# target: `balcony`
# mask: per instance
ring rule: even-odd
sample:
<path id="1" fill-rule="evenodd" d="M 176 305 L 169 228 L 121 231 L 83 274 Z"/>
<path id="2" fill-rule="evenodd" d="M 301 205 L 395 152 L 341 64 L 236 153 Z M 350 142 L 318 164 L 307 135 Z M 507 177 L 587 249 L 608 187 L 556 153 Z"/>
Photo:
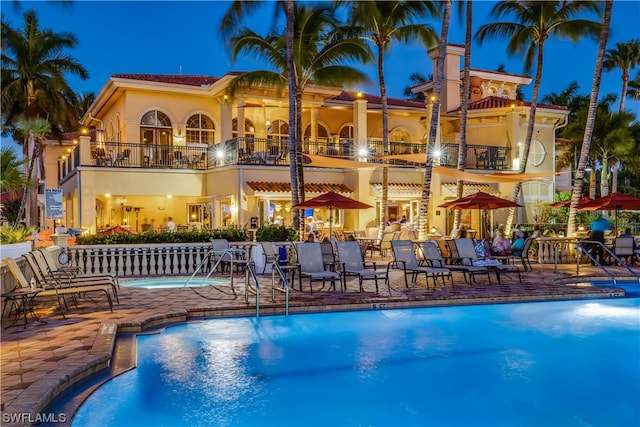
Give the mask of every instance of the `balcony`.
<path id="1" fill-rule="evenodd" d="M 105 168 L 134 168 L 192 170 L 207 170 L 232 165 L 249 165 L 290 166 L 288 140 L 255 138 L 235 138 L 209 147 L 199 144 L 188 144 L 184 146 L 158 145 L 113 142 L 91 143 L 91 157 L 82 164 L 78 146 L 69 156 L 60 160 L 59 176 L 62 180 L 78 166 L 89 166 Z M 382 159 L 375 157 L 384 155 L 382 140 L 372 140 L 363 145 L 347 140 L 338 142 L 316 141 L 303 141 L 302 148 L 304 153 L 344 159 L 356 159 L 367 156 L 367 162 L 373 164 L 382 163 Z M 477 145 L 467 145 L 467 169 L 496 170 L 510 170 L 512 161 L 509 147 Z M 390 141 L 389 146 L 389 154 L 426 154 L 426 145 L 421 143 L 411 143 Z M 457 167 L 459 144 L 441 144 L 439 165 L 450 167 Z M 404 160 L 393 159 L 388 162 L 392 165 L 416 165 Z"/>

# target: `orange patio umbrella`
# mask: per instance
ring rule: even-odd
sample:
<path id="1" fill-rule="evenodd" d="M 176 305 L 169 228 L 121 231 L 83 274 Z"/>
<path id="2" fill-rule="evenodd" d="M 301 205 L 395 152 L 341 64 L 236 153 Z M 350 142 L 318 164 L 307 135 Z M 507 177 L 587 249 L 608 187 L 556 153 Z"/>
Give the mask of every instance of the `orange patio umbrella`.
<path id="1" fill-rule="evenodd" d="M 469 209 L 478 209 L 479 211 L 483 211 L 503 208 L 516 207 L 520 207 L 522 206 L 510 200 L 500 198 L 484 192 L 479 192 L 439 205 L 439 207 L 456 210 Z M 484 224 L 481 224 L 481 236 L 484 237 Z"/>
<path id="2" fill-rule="evenodd" d="M 331 191 L 297 204 L 292 207 L 299 209 L 306 208 L 328 208 L 330 211 L 330 237 L 332 233 L 332 221 L 333 223 L 332 213 L 333 209 L 367 209 L 372 207 L 372 206 L 332 191 Z"/>
<path id="3" fill-rule="evenodd" d="M 557 208 L 569 208 L 571 203 L 571 199 L 561 201 L 549 204 L 550 207 Z M 581 206 L 594 200 L 586 196 L 582 195 L 581 194 L 578 206 L 579 210 Z"/>

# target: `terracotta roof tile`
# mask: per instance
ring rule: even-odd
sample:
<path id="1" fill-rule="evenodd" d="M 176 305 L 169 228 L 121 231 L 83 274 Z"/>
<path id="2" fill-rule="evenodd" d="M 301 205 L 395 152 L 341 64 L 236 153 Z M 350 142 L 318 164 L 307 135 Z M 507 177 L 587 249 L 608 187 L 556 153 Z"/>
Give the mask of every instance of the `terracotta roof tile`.
<path id="1" fill-rule="evenodd" d="M 415 108 L 419 108 L 424 109 L 425 104 L 421 102 L 406 100 L 395 98 L 388 97 L 387 101 L 389 106 L 393 106 Z M 339 95 L 335 97 L 326 100 L 329 102 L 333 100 L 338 101 L 343 101 L 352 102 L 357 99 L 357 92 L 352 92 L 344 91 Z M 362 93 L 362 97 L 367 100 L 368 104 L 373 105 L 382 105 L 381 97 L 376 95 Z"/>
<path id="2" fill-rule="evenodd" d="M 281 193 L 287 193 L 291 192 L 291 186 L 289 182 L 247 182 L 247 185 L 256 192 Z M 309 183 L 305 183 L 305 193 L 317 193 L 322 194 L 331 191 L 344 194 L 354 192 L 349 187 L 344 184 L 331 184 Z"/>
<path id="3" fill-rule="evenodd" d="M 410 196 L 421 195 L 422 191 L 422 184 L 414 183 L 389 183 L 388 186 L 389 196 Z M 372 183 L 371 185 L 373 189 L 377 192 L 381 194 L 382 190 L 382 183 Z"/>
<path id="4" fill-rule="evenodd" d="M 464 182 L 463 190 L 463 197 L 470 196 L 468 195 L 474 194 L 480 191 L 493 195 L 497 195 L 497 191 L 495 187 L 487 184 L 473 184 Z M 441 185 L 453 195 L 456 196 L 457 187 L 457 183 L 444 183 Z"/>
<path id="5" fill-rule="evenodd" d="M 145 81 L 160 83 L 178 84 L 182 85 L 195 86 L 211 85 L 218 81 L 221 78 L 201 75 L 167 75 L 145 74 L 115 74 L 111 77 L 115 78 Z"/>
<path id="6" fill-rule="evenodd" d="M 531 107 L 531 102 L 518 101 L 500 97 L 494 96 L 490 96 L 469 104 L 468 109 L 471 110 L 476 110 L 496 108 L 509 108 L 513 104 L 520 106 L 524 106 Z M 542 108 L 560 110 L 567 110 L 567 107 L 563 106 L 554 105 L 548 104 L 538 104 L 538 108 Z"/>

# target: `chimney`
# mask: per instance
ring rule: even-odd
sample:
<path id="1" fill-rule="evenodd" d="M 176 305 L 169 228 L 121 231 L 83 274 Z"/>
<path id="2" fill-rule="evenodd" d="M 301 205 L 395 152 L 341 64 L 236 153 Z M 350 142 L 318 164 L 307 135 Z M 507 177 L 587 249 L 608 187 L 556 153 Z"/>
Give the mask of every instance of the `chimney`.
<path id="1" fill-rule="evenodd" d="M 461 78 L 461 59 L 464 55 L 465 50 L 464 46 L 456 45 L 448 45 L 446 49 L 444 69 L 444 78 L 441 90 L 441 112 L 445 113 L 459 108 L 461 104 L 461 87 L 462 83 Z M 437 65 L 439 50 L 439 46 L 427 52 L 433 62 L 434 82 L 437 77 Z"/>

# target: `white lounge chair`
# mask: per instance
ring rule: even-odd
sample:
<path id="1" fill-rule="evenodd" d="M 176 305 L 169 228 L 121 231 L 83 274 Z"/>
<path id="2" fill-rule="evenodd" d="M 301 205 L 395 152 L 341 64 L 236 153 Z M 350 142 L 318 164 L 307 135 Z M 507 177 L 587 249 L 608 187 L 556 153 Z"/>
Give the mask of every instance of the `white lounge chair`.
<path id="1" fill-rule="evenodd" d="M 357 241 L 340 241 L 336 243 L 338 255 L 338 264 L 346 284 L 346 276 L 358 276 L 360 292 L 363 292 L 363 280 L 375 280 L 376 293 L 379 293 L 378 284 L 378 279 L 384 279 L 386 284 L 390 286 L 388 278 L 388 272 L 384 270 L 377 270 L 375 262 L 372 262 L 372 268 L 367 268 L 367 264 L 363 260 L 360 251 L 360 247 Z"/>
<path id="2" fill-rule="evenodd" d="M 297 255 L 300 289 L 302 292 L 302 278 L 305 277 L 309 278 L 310 292 L 313 293 L 312 284 L 313 280 L 322 280 L 323 288 L 327 280 L 330 280 L 333 288 L 335 291 L 335 280 L 341 281 L 341 290 L 343 289 L 342 282 L 342 277 L 338 272 L 325 270 L 325 265 L 322 258 L 322 251 L 319 242 L 310 242 L 308 243 L 296 243 L 295 247 Z"/>
<path id="3" fill-rule="evenodd" d="M 421 266 L 416 256 L 413 244 L 410 240 L 392 240 L 391 244 L 394 260 L 388 264 L 387 271 L 391 268 L 403 269 L 404 273 L 406 288 L 409 288 L 407 276 L 411 275 L 412 282 L 415 282 L 419 274 L 425 274 L 426 284 L 428 289 L 428 278 L 431 277 L 434 284 L 434 288 L 437 287 L 437 279 L 442 278 L 443 287 L 446 285 L 445 278 L 449 277 L 453 286 L 451 270 L 447 268 L 440 268 Z"/>

